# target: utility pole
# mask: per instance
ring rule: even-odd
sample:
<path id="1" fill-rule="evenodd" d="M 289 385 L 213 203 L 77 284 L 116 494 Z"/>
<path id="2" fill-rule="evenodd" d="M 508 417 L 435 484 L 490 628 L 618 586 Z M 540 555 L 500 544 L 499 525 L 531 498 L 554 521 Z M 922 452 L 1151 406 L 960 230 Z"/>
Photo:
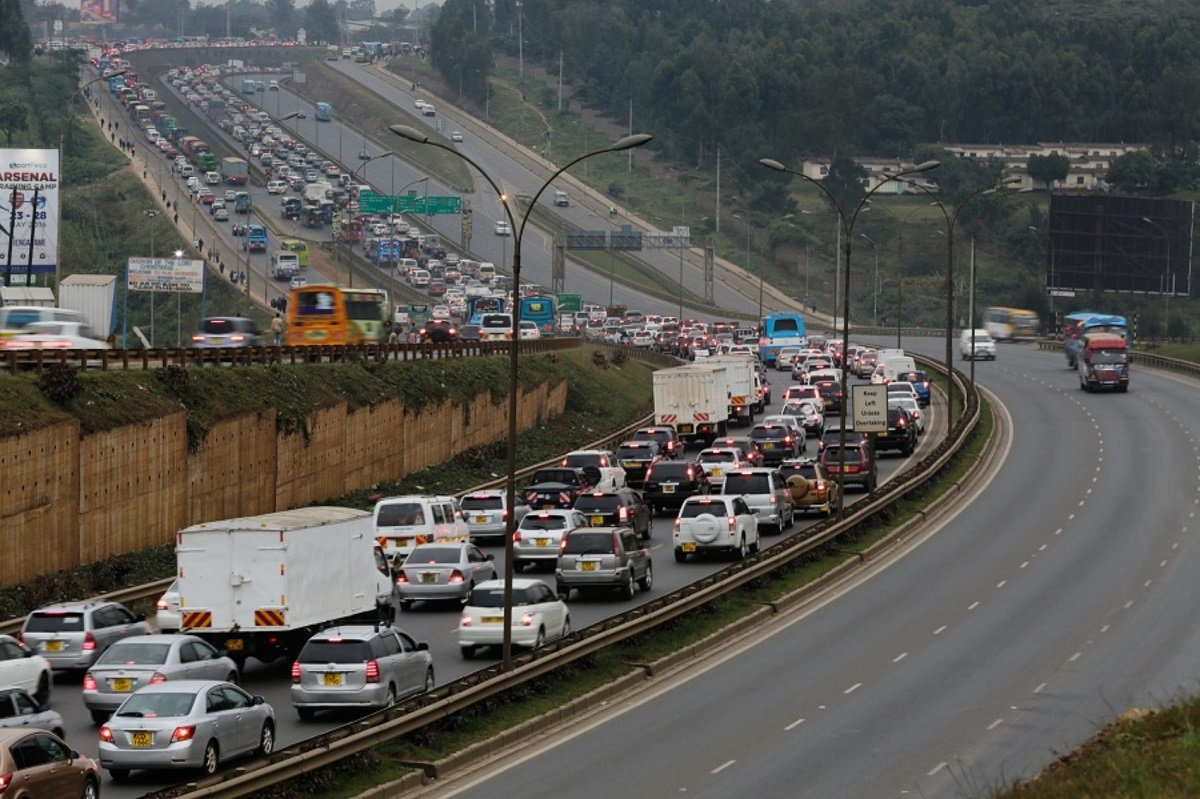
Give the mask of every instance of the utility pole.
<path id="1" fill-rule="evenodd" d="M 715 220 L 715 232 L 719 233 L 720 229 L 721 215 L 720 216 L 721 206 L 721 151 L 719 146 L 717 152 L 716 177 L 716 197 Z"/>
<path id="2" fill-rule="evenodd" d="M 633 100 L 631 97 L 629 104 L 629 135 L 633 135 Z M 630 174 L 632 174 L 633 168 L 633 153 L 631 149 L 628 154 L 628 170 Z"/>
<path id="3" fill-rule="evenodd" d="M 558 84 L 558 104 L 557 109 L 560 113 L 562 110 L 563 80 L 563 50 L 560 49 Z"/>

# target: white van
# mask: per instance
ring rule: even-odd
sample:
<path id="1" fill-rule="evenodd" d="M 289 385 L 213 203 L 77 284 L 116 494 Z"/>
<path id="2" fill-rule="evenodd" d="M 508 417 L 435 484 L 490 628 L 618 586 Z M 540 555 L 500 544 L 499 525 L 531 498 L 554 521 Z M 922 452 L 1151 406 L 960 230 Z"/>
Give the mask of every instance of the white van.
<path id="1" fill-rule="evenodd" d="M 490 283 L 495 277 L 497 273 L 495 265 L 490 262 L 480 262 L 477 267 L 477 278 L 486 285 Z"/>
<path id="2" fill-rule="evenodd" d="M 376 504 L 373 516 L 374 533 L 377 541 L 388 557 L 394 559 L 408 555 L 415 545 L 443 541 L 469 541 L 469 530 L 456 500 L 452 496 L 408 495 L 381 499 Z"/>
<path id="3" fill-rule="evenodd" d="M 409 272 L 409 281 L 412 286 L 416 288 L 428 287 L 430 282 L 430 272 L 424 269 L 416 268 Z"/>
<path id="4" fill-rule="evenodd" d="M 21 333 L 31 324 L 46 322 L 84 322 L 83 314 L 78 311 L 69 309 L 45 306 L 27 306 L 14 305 L 0 307 L 0 339 Z"/>
<path id="5" fill-rule="evenodd" d="M 996 360 L 996 348 L 995 341 L 986 329 L 963 330 L 960 339 L 960 356 L 965 360 L 985 359 Z"/>
<path id="6" fill-rule="evenodd" d="M 882 366 L 887 383 L 897 380 L 898 375 L 903 372 L 914 371 L 918 368 L 913 358 L 908 356 L 892 356 L 883 360 L 880 365 Z"/>
<path id="7" fill-rule="evenodd" d="M 400 274 L 406 276 L 410 275 L 414 270 L 418 269 L 418 260 L 411 258 L 400 258 L 397 262 L 398 269 Z"/>
<path id="8" fill-rule="evenodd" d="M 287 184 L 281 180 L 273 180 L 267 183 L 267 190 L 269 194 L 282 194 L 286 192 L 287 188 Z"/>
<path id="9" fill-rule="evenodd" d="M 213 171 L 205 172 L 205 183 L 208 185 L 220 185 L 221 181 L 221 176 L 219 172 Z"/>

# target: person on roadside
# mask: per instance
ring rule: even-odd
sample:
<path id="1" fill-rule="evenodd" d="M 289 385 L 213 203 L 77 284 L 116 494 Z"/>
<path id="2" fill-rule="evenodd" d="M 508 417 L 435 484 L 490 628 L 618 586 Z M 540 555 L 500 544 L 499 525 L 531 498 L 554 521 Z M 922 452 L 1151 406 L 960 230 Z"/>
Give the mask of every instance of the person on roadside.
<path id="1" fill-rule="evenodd" d="M 274 346 L 279 347 L 281 344 L 284 331 L 284 322 L 279 312 L 277 312 L 271 322 L 270 327 L 274 340 Z"/>

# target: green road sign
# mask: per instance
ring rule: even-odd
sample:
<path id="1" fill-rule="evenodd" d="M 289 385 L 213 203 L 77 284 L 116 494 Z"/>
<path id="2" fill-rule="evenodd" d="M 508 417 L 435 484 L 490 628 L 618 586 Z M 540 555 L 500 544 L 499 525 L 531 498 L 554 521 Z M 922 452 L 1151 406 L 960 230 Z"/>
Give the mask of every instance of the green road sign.
<path id="1" fill-rule="evenodd" d="M 462 206 L 461 196 L 427 196 L 419 195 L 414 192 L 399 196 L 376 195 L 370 192 L 361 192 L 359 198 L 359 207 L 361 212 L 378 214 L 393 213 L 402 213 L 432 215 L 447 215 L 460 213 Z"/>

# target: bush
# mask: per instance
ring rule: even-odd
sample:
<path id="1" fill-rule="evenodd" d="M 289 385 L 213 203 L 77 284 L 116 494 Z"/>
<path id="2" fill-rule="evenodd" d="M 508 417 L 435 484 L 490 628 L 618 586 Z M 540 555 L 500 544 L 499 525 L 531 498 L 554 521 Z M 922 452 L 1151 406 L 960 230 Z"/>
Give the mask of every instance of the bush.
<path id="1" fill-rule="evenodd" d="M 66 404 L 83 390 L 83 385 L 78 375 L 78 370 L 61 363 L 54 363 L 45 368 L 37 382 L 37 386 L 42 393 L 55 403 L 62 405 Z"/>

